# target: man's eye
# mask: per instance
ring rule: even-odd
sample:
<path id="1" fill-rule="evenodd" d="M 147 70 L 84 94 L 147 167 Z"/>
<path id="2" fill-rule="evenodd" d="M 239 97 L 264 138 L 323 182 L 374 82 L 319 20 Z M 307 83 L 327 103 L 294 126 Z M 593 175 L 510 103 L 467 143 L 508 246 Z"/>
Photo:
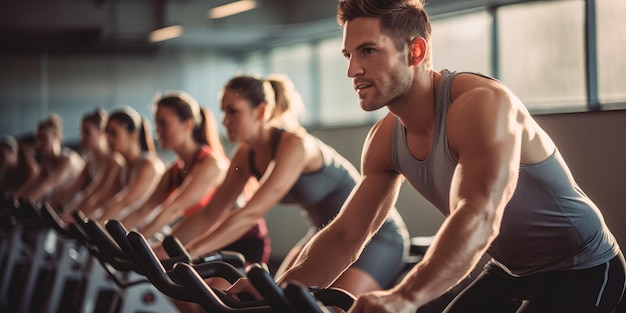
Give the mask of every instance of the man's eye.
<path id="1" fill-rule="evenodd" d="M 364 55 L 370 55 L 374 53 L 376 51 L 372 48 L 365 48 L 362 50 Z"/>

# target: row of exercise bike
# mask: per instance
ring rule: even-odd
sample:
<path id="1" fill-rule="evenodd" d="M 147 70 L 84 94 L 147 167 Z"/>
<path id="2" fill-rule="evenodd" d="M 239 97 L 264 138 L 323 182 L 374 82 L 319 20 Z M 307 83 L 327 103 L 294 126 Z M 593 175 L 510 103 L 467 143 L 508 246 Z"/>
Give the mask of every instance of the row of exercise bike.
<path id="1" fill-rule="evenodd" d="M 0 312 L 90 312 L 138 313 L 143 312 L 180 312 L 171 300 L 197 303 L 207 312 L 332 312 L 349 309 L 355 298 L 343 290 L 332 288 L 317 288 L 293 282 L 277 285 L 264 264 L 247 265 L 241 254 L 227 251 L 216 252 L 197 259 L 192 259 L 176 237 L 166 236 L 163 243 L 169 259 L 158 259 L 145 237 L 136 231 L 128 230 L 118 221 L 112 219 L 103 225 L 86 217 L 79 211 L 73 214 L 73 223 L 65 223 L 53 208 L 45 204 L 40 206 L 17 199 L 0 199 Z M 246 276 L 266 300 L 262 301 L 242 298 L 237 300 L 208 285 L 204 279 L 220 277 L 231 283 Z M 407 269 L 419 261 L 429 244 L 428 237 L 413 238 Z"/>

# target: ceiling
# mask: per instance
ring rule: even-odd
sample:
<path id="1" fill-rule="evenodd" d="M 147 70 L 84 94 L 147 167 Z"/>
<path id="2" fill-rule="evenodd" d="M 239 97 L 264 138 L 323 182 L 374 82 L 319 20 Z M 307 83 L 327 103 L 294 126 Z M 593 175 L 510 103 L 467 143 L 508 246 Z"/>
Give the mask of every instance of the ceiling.
<path id="1" fill-rule="evenodd" d="M 233 16 L 215 20 L 209 19 L 207 15 L 209 9 L 234 0 L 0 0 L 2 7 L 0 11 L 0 54 L 76 53 L 80 54 L 99 53 L 150 53 L 165 47 L 181 47 L 211 49 L 233 53 L 241 53 L 261 49 L 283 43 L 341 33 L 335 18 L 337 0 L 257 0 L 259 4 L 256 9 Z M 500 5 L 505 3 L 520 2 L 520 0 L 429 0 L 426 7 L 431 15 L 435 15 L 486 6 Z M 150 43 L 147 38 L 152 30 L 174 24 L 182 25 L 184 29 L 183 36 L 158 43 Z"/>

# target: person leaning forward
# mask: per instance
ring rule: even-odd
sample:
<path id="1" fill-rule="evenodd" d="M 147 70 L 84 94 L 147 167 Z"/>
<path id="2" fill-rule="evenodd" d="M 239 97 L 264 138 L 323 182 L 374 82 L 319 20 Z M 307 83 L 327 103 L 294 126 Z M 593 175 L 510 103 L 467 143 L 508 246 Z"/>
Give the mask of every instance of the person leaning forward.
<path id="1" fill-rule="evenodd" d="M 328 286 L 359 254 L 363 246 L 376 231 L 395 202 L 403 178 L 438 208 L 446 217 L 424 259 L 412 269 L 400 284 L 388 290 L 370 292 L 359 297 L 350 312 L 412 312 L 452 288 L 468 274 L 486 251 L 493 257 L 476 280 L 449 305 L 444 312 L 613 312 L 622 297 L 625 279 L 623 255 L 614 237 L 608 229 L 598 208 L 580 189 L 551 138 L 539 127 L 518 97 L 499 81 L 479 74 L 432 70 L 431 31 L 427 13 L 420 1 L 339 0 L 338 20 L 343 29 L 343 54 L 348 62 L 347 75 L 351 78 L 362 110 L 373 111 L 386 106 L 390 112 L 373 126 L 365 142 L 362 164 L 362 178 L 345 206 L 344 212 L 307 244 L 293 267 L 279 278 L 279 282 L 295 280 L 307 285 Z M 245 281 L 230 288 L 230 293 L 247 289 Z"/>

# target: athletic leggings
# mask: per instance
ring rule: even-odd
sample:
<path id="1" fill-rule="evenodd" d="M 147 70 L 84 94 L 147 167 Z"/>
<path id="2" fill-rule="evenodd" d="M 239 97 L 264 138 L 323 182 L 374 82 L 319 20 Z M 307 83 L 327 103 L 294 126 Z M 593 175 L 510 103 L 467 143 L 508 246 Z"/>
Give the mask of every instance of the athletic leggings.
<path id="1" fill-rule="evenodd" d="M 492 263 L 487 264 L 478 278 L 455 299 L 443 313 L 472 313 L 476 312 L 491 313 L 598 313 L 609 313 L 614 312 L 624 292 L 626 275 L 624 257 L 621 253 L 610 261 L 588 269 L 552 272 L 536 274 L 523 277 L 515 277 L 508 274 L 499 267 Z"/>

